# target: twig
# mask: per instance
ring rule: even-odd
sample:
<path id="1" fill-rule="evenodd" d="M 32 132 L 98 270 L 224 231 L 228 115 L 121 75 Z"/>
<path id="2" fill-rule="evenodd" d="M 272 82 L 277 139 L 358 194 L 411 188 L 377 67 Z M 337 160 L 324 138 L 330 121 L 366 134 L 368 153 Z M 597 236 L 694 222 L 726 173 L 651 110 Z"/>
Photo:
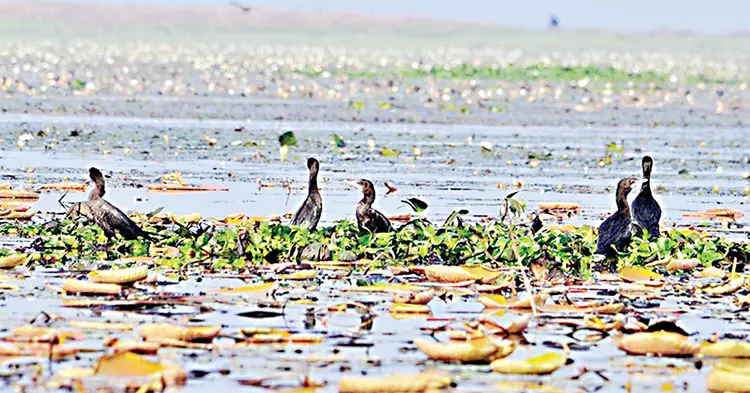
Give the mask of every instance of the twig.
<path id="1" fill-rule="evenodd" d="M 531 285 L 528 275 L 526 273 L 525 269 L 523 269 L 522 261 L 519 253 L 515 237 L 513 230 L 514 226 L 509 213 L 509 201 L 506 197 L 505 206 L 505 216 L 508 221 L 508 230 L 513 252 L 516 258 L 518 266 L 520 269 L 526 290 L 530 297 L 530 303 L 532 311 L 534 318 L 538 320 L 538 315 Z"/>

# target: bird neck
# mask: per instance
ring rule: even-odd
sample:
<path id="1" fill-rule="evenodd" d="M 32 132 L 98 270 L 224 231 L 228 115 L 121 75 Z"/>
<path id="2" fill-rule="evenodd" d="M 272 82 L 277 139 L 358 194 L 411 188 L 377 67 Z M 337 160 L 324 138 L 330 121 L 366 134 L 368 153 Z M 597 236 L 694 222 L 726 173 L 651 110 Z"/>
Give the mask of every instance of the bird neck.
<path id="1" fill-rule="evenodd" d="M 96 182 L 94 186 L 94 188 L 89 195 L 89 200 L 93 200 L 102 198 L 105 194 L 105 187 L 103 183 Z"/>
<path id="2" fill-rule="evenodd" d="M 639 194 L 641 195 L 645 195 L 649 196 L 653 194 L 652 193 L 650 186 L 650 179 L 645 182 L 644 182 L 642 186 Z"/>
<path id="3" fill-rule="evenodd" d="M 618 211 L 628 216 L 630 215 L 630 208 L 628 204 L 627 197 L 627 192 L 623 190 L 618 190 L 616 200 Z"/>
<path id="4" fill-rule="evenodd" d="M 308 189 L 310 195 L 319 191 L 318 187 L 317 178 L 317 172 L 314 172 L 312 170 L 309 176 L 309 184 Z"/>
<path id="5" fill-rule="evenodd" d="M 370 208 L 374 202 L 375 198 L 375 194 L 374 191 L 368 190 L 366 191 L 365 191 L 362 199 L 360 202 L 360 204 L 367 208 Z"/>

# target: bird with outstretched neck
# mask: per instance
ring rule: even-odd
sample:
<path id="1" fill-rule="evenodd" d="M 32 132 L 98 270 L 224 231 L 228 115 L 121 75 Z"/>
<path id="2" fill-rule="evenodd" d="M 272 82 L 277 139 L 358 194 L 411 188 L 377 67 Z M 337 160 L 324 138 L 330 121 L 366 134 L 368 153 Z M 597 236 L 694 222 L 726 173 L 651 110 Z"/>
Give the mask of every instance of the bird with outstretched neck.
<path id="1" fill-rule="evenodd" d="M 105 186 L 104 177 L 100 171 L 96 168 L 92 167 L 89 171 L 90 178 L 94 183 L 94 188 L 91 192 L 87 201 L 79 203 L 75 206 L 80 214 L 97 224 L 104 232 L 107 238 L 113 238 L 118 232 L 124 239 L 131 240 L 141 237 L 147 238 L 147 234 L 123 212 L 103 198 L 105 194 Z"/>
<path id="2" fill-rule="evenodd" d="M 616 192 L 617 211 L 609 217 L 600 225 L 598 233 L 596 254 L 601 254 L 607 257 L 614 257 L 617 253 L 625 250 L 630 242 L 633 231 L 632 226 L 632 221 L 630 209 L 627 199 L 628 195 L 634 186 L 639 182 L 636 178 L 628 177 L 619 181 Z"/>
<path id="3" fill-rule="evenodd" d="M 660 237 L 659 223 L 661 216 L 661 209 L 657 201 L 654 199 L 650 185 L 651 173 L 653 165 L 653 159 L 649 156 L 644 156 L 642 160 L 643 182 L 640 192 L 632 203 L 632 212 L 635 223 L 641 228 L 645 228 L 649 233 L 652 239 Z"/>
<path id="4" fill-rule="evenodd" d="M 369 180 L 361 179 L 357 181 L 349 180 L 347 183 L 360 188 L 364 196 L 357 205 L 356 212 L 357 222 L 360 230 L 366 230 L 373 233 L 388 232 L 393 229 L 389 220 L 381 213 L 372 207 L 376 197 L 374 185 Z"/>
<path id="5" fill-rule="evenodd" d="M 319 168 L 319 163 L 317 159 L 310 157 L 307 161 L 307 167 L 309 171 L 309 176 L 308 195 L 300 208 L 295 214 L 291 222 L 292 225 L 301 226 L 305 226 L 311 231 L 315 230 L 322 214 L 322 199 L 318 188 L 317 179 Z"/>

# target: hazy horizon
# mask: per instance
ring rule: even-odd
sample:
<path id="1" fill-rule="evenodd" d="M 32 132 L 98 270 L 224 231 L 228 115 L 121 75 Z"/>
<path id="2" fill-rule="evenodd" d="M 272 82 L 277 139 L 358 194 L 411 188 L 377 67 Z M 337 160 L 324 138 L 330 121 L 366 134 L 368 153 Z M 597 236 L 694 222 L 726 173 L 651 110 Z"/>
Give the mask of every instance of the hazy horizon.
<path id="1" fill-rule="evenodd" d="M 546 29 L 551 13 L 558 16 L 561 28 L 578 29 L 592 29 L 620 33 L 653 31 L 657 30 L 686 31 L 708 34 L 725 34 L 750 31 L 747 25 L 747 16 L 750 12 L 750 2 L 737 2 L 730 0 L 716 0 L 711 3 L 697 0 L 665 0 L 659 1 L 633 0 L 613 3 L 605 6 L 591 0 L 569 0 L 562 4 L 556 0 L 540 0 L 520 3 L 508 1 L 476 0 L 464 0 L 461 7 L 456 7 L 456 3 L 443 0 L 411 0 L 404 2 L 397 0 L 385 0 L 367 3 L 338 0 L 327 0 L 323 2 L 308 0 L 238 0 L 244 5 L 290 10 L 332 12 L 352 12 L 373 15 L 417 17 L 498 24 L 503 26 L 536 29 Z M 68 2 L 82 2 L 160 4 L 210 4 L 230 6 L 230 0 L 56 0 Z"/>

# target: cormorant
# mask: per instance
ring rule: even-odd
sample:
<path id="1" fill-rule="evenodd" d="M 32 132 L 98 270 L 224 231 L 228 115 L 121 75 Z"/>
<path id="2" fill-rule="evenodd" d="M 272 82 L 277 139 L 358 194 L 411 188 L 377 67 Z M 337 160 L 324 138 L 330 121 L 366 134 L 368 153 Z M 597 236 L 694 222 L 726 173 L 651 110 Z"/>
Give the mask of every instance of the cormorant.
<path id="1" fill-rule="evenodd" d="M 653 159 L 649 156 L 644 156 L 642 160 L 643 182 L 641 189 L 638 195 L 632 203 L 632 212 L 634 220 L 639 227 L 647 229 L 652 239 L 660 237 L 659 223 L 661 216 L 661 210 L 659 204 L 653 197 L 650 185 L 651 172 L 653 165 Z"/>
<path id="2" fill-rule="evenodd" d="M 375 189 L 372 182 L 363 178 L 358 181 L 347 181 L 347 183 L 354 185 L 360 188 L 363 194 L 363 199 L 358 203 L 356 211 L 357 222 L 360 230 L 366 230 L 375 233 L 384 232 L 388 232 L 393 229 L 389 220 L 381 213 L 372 207 L 375 200 Z"/>
<path id="3" fill-rule="evenodd" d="M 596 254 L 600 254 L 611 257 L 616 255 L 615 247 L 617 251 L 624 251 L 630 242 L 633 231 L 631 213 L 627 198 L 634 185 L 639 182 L 636 178 L 628 177 L 619 181 L 616 192 L 617 212 L 610 216 L 600 225 L 598 234 Z"/>
<path id="4" fill-rule="evenodd" d="M 321 217 L 322 211 L 322 200 L 317 183 L 317 177 L 319 169 L 319 163 L 317 159 L 310 157 L 307 161 L 307 167 L 309 170 L 309 178 L 308 195 L 302 205 L 293 217 L 291 224 L 299 226 L 307 225 L 310 231 L 314 231 Z"/>
<path id="5" fill-rule="evenodd" d="M 101 172 L 96 168 L 92 167 L 89 171 L 90 178 L 94 183 L 94 188 L 91 192 L 87 201 L 77 204 L 78 212 L 101 227 L 107 237 L 112 239 L 118 232 L 124 238 L 128 240 L 132 240 L 138 237 L 147 237 L 147 234 L 123 212 L 103 198 L 105 194 L 105 187 L 104 178 Z"/>

